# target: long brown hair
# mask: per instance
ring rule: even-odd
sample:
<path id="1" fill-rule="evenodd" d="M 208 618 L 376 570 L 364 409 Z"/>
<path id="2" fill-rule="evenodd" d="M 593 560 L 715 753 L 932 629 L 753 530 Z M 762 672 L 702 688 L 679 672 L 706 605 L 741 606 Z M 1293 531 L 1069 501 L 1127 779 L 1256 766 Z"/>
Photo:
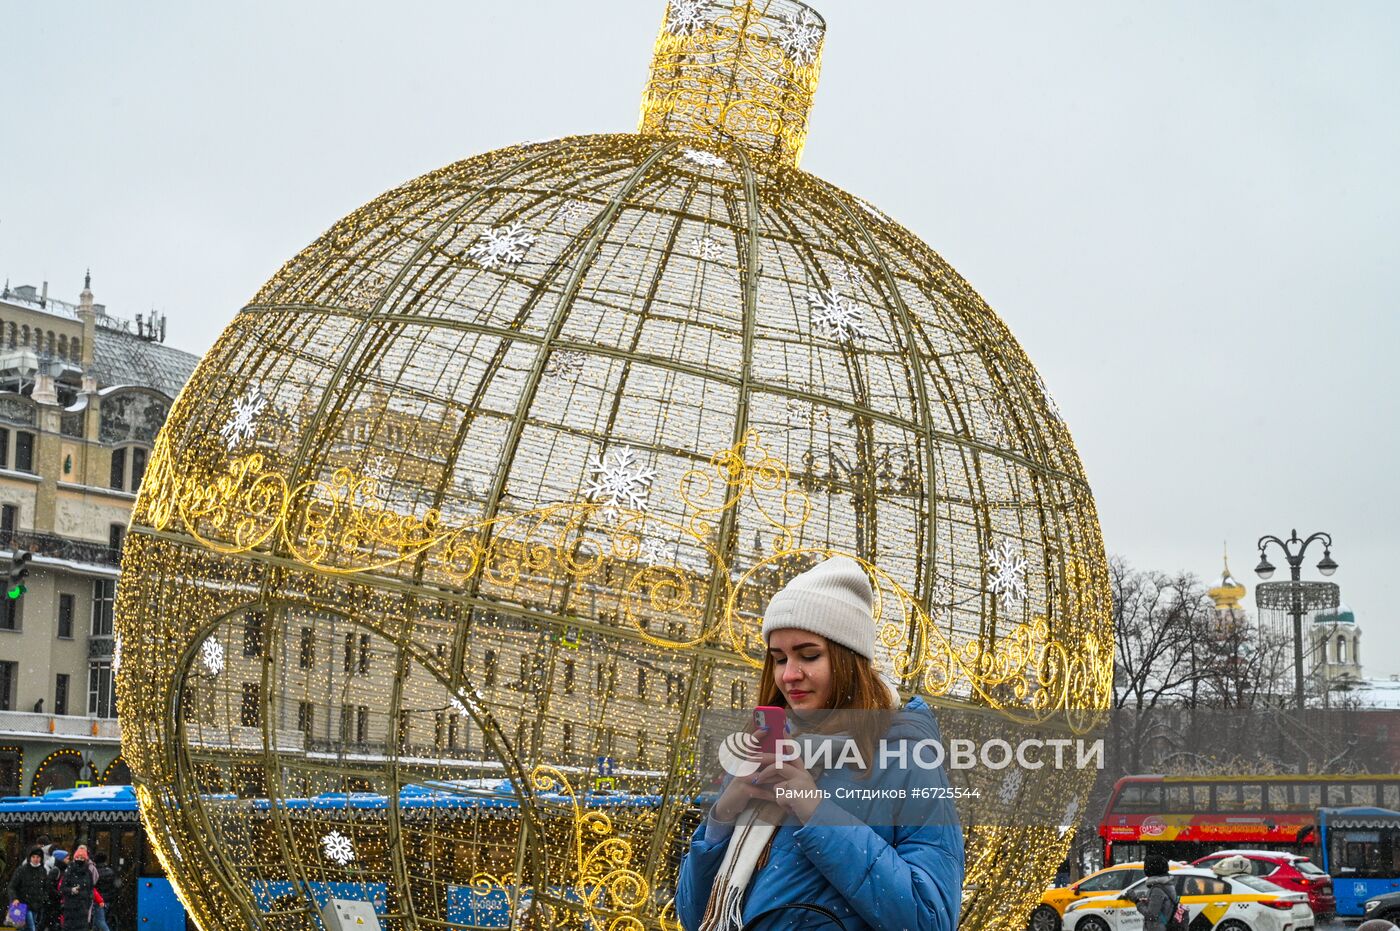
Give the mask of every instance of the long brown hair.
<path id="1" fill-rule="evenodd" d="M 826 733 L 849 732 L 859 748 L 863 760 L 869 763 L 875 759 L 874 753 L 876 741 L 885 733 L 894 712 L 894 700 L 889 689 L 870 659 L 840 644 L 822 637 L 826 644 L 832 685 L 832 705 L 828 714 L 820 715 L 820 723 L 813 729 Z M 788 708 L 788 703 L 777 683 L 774 655 L 770 652 L 765 655 L 759 683 L 760 704 Z M 840 712 L 857 712 L 849 715 Z"/>

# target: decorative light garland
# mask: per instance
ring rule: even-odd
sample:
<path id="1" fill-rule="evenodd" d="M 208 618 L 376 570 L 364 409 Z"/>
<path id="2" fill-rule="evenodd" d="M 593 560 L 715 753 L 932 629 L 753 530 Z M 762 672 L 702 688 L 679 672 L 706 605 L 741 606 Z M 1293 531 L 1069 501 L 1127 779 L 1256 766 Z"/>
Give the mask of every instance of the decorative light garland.
<path id="1" fill-rule="evenodd" d="M 662 26 L 639 134 L 577 137 L 510 147 L 431 172 L 355 211 L 285 265 L 237 316 L 182 392 L 156 444 L 127 539 L 116 616 L 125 648 L 118 691 L 124 746 L 154 847 L 200 927 L 300 928 L 316 911 L 309 898 L 271 904 L 253 893 L 269 882 L 359 884 L 404 931 L 461 923 L 491 907 L 553 927 L 674 928 L 671 894 L 685 837 L 697 822 L 699 722 L 707 710 L 743 710 L 755 697 L 763 606 L 790 575 L 830 553 L 857 557 L 875 583 L 882 664 L 907 693 L 1021 722 L 1106 708 L 1113 666 L 1107 571 L 1094 503 L 1071 439 L 1037 373 L 1003 323 L 941 258 L 879 211 L 798 169 L 825 25 L 793 0 L 675 2 Z M 1052 820 L 1077 817 L 1093 774 L 1043 770 L 961 808 L 969 841 L 964 927 L 1018 931 L 1069 841 Z M 743 102 L 715 75 L 746 54 Z M 1006 827 L 1047 804 L 1055 813 L 1039 827 Z"/>

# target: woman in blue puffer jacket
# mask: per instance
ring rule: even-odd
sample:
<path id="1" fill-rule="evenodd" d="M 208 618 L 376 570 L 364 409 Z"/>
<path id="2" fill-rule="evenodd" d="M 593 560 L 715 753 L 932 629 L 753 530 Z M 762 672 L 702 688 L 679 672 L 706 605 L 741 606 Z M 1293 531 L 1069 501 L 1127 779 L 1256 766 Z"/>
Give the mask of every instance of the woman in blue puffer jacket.
<path id="1" fill-rule="evenodd" d="M 958 923 L 964 867 L 963 838 L 942 768 L 917 765 L 937 754 L 914 748 L 921 741 L 941 741 L 929 706 L 917 697 L 902 707 L 873 666 L 875 635 L 870 581 L 855 560 L 834 556 L 795 578 L 769 602 L 762 628 L 768 650 L 760 681 L 761 704 L 786 707 L 791 728 L 843 749 L 816 754 L 823 764 L 815 776 L 801 765 L 806 758 L 779 762 L 771 755 L 757 757 L 758 770 L 730 781 L 695 834 L 681 870 L 674 902 L 685 931 L 807 929 L 831 931 L 954 931 Z M 841 755 L 853 742 L 859 751 L 857 764 Z M 832 720 L 853 725 L 833 734 Z"/>

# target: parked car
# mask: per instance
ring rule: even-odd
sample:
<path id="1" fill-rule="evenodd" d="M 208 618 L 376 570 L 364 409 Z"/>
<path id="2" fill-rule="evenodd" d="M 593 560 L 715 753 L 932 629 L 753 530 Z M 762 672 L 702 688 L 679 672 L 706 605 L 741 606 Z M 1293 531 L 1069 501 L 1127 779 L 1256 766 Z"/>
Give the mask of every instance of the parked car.
<path id="1" fill-rule="evenodd" d="M 1193 866 L 1210 867 L 1228 857 L 1241 856 L 1250 861 L 1251 874 L 1289 890 L 1307 893 L 1310 906 L 1319 920 L 1326 920 L 1335 916 L 1336 906 L 1331 877 L 1307 858 L 1293 853 L 1274 851 L 1241 849 L 1218 851 L 1194 861 Z"/>
<path id="2" fill-rule="evenodd" d="M 1193 931 L 1315 931 L 1315 918 L 1304 893 L 1291 891 L 1251 875 L 1221 877 L 1209 869 L 1185 868 L 1171 874 L 1181 901 L 1188 909 L 1188 924 Z M 1146 894 L 1145 879 L 1127 888 L 1118 896 L 1085 899 L 1068 905 L 1064 918 L 1065 931 L 1141 931 L 1144 920 L 1136 908 L 1137 897 Z"/>
<path id="3" fill-rule="evenodd" d="M 1144 878 L 1144 865 L 1142 861 L 1116 864 L 1093 873 L 1072 884 L 1051 888 L 1044 893 L 1040 902 L 1030 916 L 1028 931 L 1060 931 L 1064 914 L 1068 905 L 1091 897 L 1113 895 Z M 1186 866 L 1184 862 L 1172 861 L 1169 867 L 1174 870 Z"/>
<path id="4" fill-rule="evenodd" d="M 1400 892 L 1383 894 L 1366 900 L 1364 904 L 1364 911 L 1363 920 L 1382 919 L 1400 925 Z"/>

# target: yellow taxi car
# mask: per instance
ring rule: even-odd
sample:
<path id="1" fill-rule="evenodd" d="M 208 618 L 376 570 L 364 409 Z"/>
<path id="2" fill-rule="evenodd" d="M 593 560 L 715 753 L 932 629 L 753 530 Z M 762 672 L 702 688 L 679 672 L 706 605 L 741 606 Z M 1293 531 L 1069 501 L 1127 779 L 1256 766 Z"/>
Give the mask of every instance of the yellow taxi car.
<path id="1" fill-rule="evenodd" d="M 1315 921 L 1305 893 L 1290 891 L 1252 875 L 1221 876 L 1208 869 L 1184 868 L 1171 873 L 1181 902 L 1188 910 L 1187 924 L 1194 931 L 1314 931 Z M 1065 931 L 1141 931 L 1145 923 L 1134 902 L 1140 894 L 1146 895 L 1145 879 L 1131 885 L 1117 896 L 1087 899 L 1069 904 L 1064 917 Z"/>
<path id="2" fill-rule="evenodd" d="M 1040 902 L 1030 916 L 1028 931 L 1060 931 L 1066 908 L 1073 903 L 1090 898 L 1116 894 L 1145 877 L 1143 861 L 1136 861 L 1112 865 L 1089 875 L 1071 885 L 1052 888 L 1044 893 Z M 1187 864 L 1177 861 L 1171 861 L 1170 870 L 1182 868 Z"/>

